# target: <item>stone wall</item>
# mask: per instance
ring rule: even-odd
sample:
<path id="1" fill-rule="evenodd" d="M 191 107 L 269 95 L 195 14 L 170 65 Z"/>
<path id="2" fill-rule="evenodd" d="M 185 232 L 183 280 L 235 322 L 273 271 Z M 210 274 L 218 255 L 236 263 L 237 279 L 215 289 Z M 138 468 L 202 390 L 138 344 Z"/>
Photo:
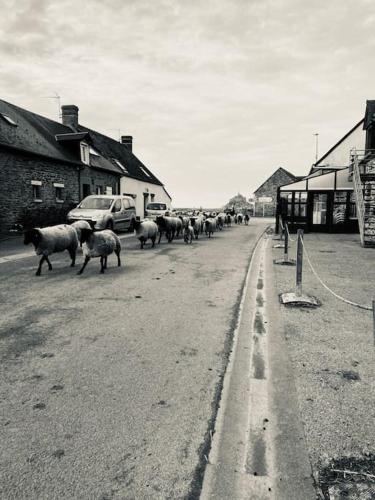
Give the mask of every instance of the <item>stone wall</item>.
<path id="1" fill-rule="evenodd" d="M 33 155 L 2 149 L 0 153 L 0 233 L 6 232 L 16 224 L 20 224 L 25 228 L 40 226 L 44 226 L 66 222 L 66 215 L 82 198 L 82 183 L 90 184 L 91 194 L 95 194 L 97 186 L 102 186 L 104 191 L 107 186 L 112 187 L 113 194 L 119 193 L 119 176 L 87 166 L 80 170 L 78 165 L 72 165 L 57 161 L 41 158 Z M 36 201 L 33 196 L 33 188 L 32 181 L 40 182 L 40 201 Z M 56 183 L 63 185 L 61 201 L 56 199 Z"/>
<path id="2" fill-rule="evenodd" d="M 19 153 L 14 153 L 10 151 L 2 150 L 0 154 L 0 232 L 8 231 L 15 224 L 20 224 L 25 227 L 32 225 L 40 225 L 45 219 L 46 225 L 65 221 L 66 214 L 79 200 L 78 172 L 75 166 L 71 166 L 60 162 L 47 160 Z M 40 191 L 41 201 L 35 201 L 33 197 L 33 190 L 32 181 L 41 182 Z M 56 190 L 53 183 L 63 184 L 62 193 L 62 202 L 56 200 Z"/>

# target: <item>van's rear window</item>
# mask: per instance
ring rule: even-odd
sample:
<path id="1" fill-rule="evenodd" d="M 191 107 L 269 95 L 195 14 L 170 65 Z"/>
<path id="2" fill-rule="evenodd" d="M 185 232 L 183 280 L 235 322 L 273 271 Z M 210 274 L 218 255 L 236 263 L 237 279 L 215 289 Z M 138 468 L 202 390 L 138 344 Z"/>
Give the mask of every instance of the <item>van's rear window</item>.
<path id="1" fill-rule="evenodd" d="M 166 204 L 158 203 L 151 203 L 147 205 L 147 209 L 150 210 L 166 210 L 167 208 Z"/>
<path id="2" fill-rule="evenodd" d="M 79 208 L 86 209 L 108 210 L 109 210 L 113 202 L 113 198 L 97 198 L 93 197 L 95 198 L 87 198 L 82 201 Z"/>

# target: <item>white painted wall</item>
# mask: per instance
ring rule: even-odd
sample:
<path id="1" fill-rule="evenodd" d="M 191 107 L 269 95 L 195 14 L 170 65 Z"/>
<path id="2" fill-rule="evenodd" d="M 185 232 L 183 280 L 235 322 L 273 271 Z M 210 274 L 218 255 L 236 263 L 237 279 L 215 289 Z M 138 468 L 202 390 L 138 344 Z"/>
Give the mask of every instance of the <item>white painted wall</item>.
<path id="1" fill-rule="evenodd" d="M 338 146 L 325 158 L 316 166 L 319 167 L 323 167 L 348 166 L 349 162 L 350 150 L 354 147 L 360 150 L 364 150 L 365 148 L 366 131 L 362 129 L 364 128 L 362 123 Z"/>
<path id="2" fill-rule="evenodd" d="M 136 215 L 142 219 L 144 216 L 144 193 L 148 193 L 147 203 L 154 201 L 155 202 L 165 203 L 170 210 L 171 206 L 171 198 L 167 194 L 163 186 L 144 182 L 129 177 L 123 176 L 120 181 L 120 193 L 123 194 L 135 196 L 136 210 Z"/>

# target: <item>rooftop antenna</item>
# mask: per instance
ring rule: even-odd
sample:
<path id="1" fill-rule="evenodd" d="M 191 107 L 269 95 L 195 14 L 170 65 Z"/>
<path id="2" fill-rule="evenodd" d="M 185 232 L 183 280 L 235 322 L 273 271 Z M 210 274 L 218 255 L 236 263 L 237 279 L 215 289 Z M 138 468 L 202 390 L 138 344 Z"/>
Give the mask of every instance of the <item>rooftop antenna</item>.
<path id="1" fill-rule="evenodd" d="M 55 95 L 53 96 L 44 96 L 41 98 L 48 99 L 55 99 L 57 103 L 58 107 L 58 116 L 60 120 L 62 118 L 61 109 L 61 96 L 59 96 L 57 92 L 54 92 Z"/>

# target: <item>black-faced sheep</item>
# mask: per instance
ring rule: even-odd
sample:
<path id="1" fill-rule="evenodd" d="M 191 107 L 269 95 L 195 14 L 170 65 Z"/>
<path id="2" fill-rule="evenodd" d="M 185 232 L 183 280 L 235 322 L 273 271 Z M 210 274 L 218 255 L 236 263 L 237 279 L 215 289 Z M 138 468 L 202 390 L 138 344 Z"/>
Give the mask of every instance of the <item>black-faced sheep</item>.
<path id="1" fill-rule="evenodd" d="M 184 239 L 185 243 L 190 243 L 191 245 L 194 235 L 194 230 L 192 226 L 190 225 L 188 225 L 184 230 Z"/>
<path id="2" fill-rule="evenodd" d="M 121 244 L 117 235 L 112 230 L 105 230 L 94 232 L 94 230 L 90 228 L 91 229 L 81 229 L 81 242 L 83 245 L 83 253 L 85 257 L 84 263 L 78 274 L 82 274 L 86 266 L 92 257 L 93 258 L 100 257 L 100 262 L 101 266 L 100 273 L 104 273 L 104 271 L 107 267 L 107 257 L 114 252 L 117 256 L 118 262 L 118 266 L 121 266 L 120 254 L 121 250 Z"/>
<path id="3" fill-rule="evenodd" d="M 216 228 L 216 219 L 212 218 L 207 218 L 204 223 L 205 227 L 205 233 L 210 239 L 211 237 L 211 235 L 215 232 Z"/>
<path id="4" fill-rule="evenodd" d="M 83 220 L 79 220 L 72 223 L 71 226 L 76 230 L 77 234 L 78 241 L 80 242 L 81 234 L 81 229 L 90 229 L 93 227 L 87 221 Z M 82 246 L 82 243 L 80 243 L 80 246 Z"/>
<path id="5" fill-rule="evenodd" d="M 249 214 L 246 213 L 244 217 L 245 226 L 246 225 L 250 224 L 249 223 L 250 218 Z"/>
<path id="6" fill-rule="evenodd" d="M 231 215 L 230 214 L 226 214 L 225 218 L 225 222 L 227 226 L 227 227 L 231 227 L 232 219 Z"/>
<path id="7" fill-rule="evenodd" d="M 243 216 L 242 213 L 238 213 L 240 214 L 237 214 L 237 222 L 238 224 L 242 224 L 243 220 Z"/>
<path id="8" fill-rule="evenodd" d="M 43 262 L 46 261 L 48 265 L 49 270 L 52 270 L 52 266 L 48 257 L 54 253 L 68 250 L 71 260 L 71 267 L 75 266 L 75 261 L 78 244 L 78 239 L 76 230 L 69 225 L 64 224 L 42 228 L 34 228 L 25 232 L 24 237 L 24 244 L 27 245 L 31 243 L 33 244 L 37 255 L 42 255 L 36 274 L 38 276 L 40 276 Z"/>
<path id="9" fill-rule="evenodd" d="M 219 213 L 217 216 L 217 226 L 220 231 L 224 228 L 225 216 L 225 214 L 223 213 Z"/>
<path id="10" fill-rule="evenodd" d="M 134 221 L 134 225 L 136 236 L 139 240 L 141 244 L 141 249 L 143 249 L 144 245 L 149 238 L 152 242 L 152 248 L 154 248 L 156 239 L 158 234 L 158 226 L 153 220 L 146 220 L 140 221 Z"/>
<path id="11" fill-rule="evenodd" d="M 179 218 L 181 220 L 182 226 L 182 230 L 184 233 L 184 230 L 188 227 L 190 222 L 189 217 L 180 215 Z"/>

